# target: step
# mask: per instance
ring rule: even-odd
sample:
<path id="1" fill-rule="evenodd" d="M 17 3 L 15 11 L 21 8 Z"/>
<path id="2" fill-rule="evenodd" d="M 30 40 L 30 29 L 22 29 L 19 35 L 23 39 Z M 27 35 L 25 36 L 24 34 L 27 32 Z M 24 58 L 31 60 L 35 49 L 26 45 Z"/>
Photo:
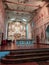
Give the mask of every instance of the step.
<path id="1" fill-rule="evenodd" d="M 39 50 L 41 49 L 37 50 L 20 50 L 10 51 L 10 54 L 9 54 L 3 58 L 1 60 L 2 63 L 5 64 L 12 64 L 21 63 L 28 62 L 32 62 L 37 61 L 35 62 L 42 61 L 49 60 L 49 49 L 47 50 L 48 49 L 41 50 L 43 49 Z"/>
<path id="2" fill-rule="evenodd" d="M 14 52 L 10 52 L 11 55 L 18 54 L 24 54 L 35 53 L 49 53 L 48 51 L 40 51 L 42 52 L 38 51 L 36 51 L 32 52 L 34 51 L 29 51 L 23 52 L 25 51 L 18 52 L 20 51 L 16 52 L 17 51 Z"/>
<path id="3" fill-rule="evenodd" d="M 43 49 L 22 49 L 10 51 L 13 53 L 14 52 L 43 52 L 47 51 L 45 52 L 49 51 L 49 49 L 45 48 L 41 48 Z"/>
<path id="4" fill-rule="evenodd" d="M 26 57 L 24 58 L 28 57 L 32 57 L 36 56 L 34 57 L 39 56 L 49 56 L 49 54 L 47 53 L 43 54 L 45 53 L 41 54 L 41 53 L 36 54 L 32 53 L 33 54 L 20 54 L 12 55 L 8 55 L 4 58 L 10 59 L 14 58 L 12 59 L 19 58 L 23 58 Z"/>
<path id="5" fill-rule="evenodd" d="M 49 54 L 48 52 L 44 52 L 46 53 L 33 53 L 25 54 L 27 53 L 23 54 L 16 54 L 12 55 L 11 53 L 11 55 L 9 54 L 6 56 L 19 56 L 30 55 L 40 55 Z"/>
<path id="6" fill-rule="evenodd" d="M 33 62 L 34 61 L 39 62 L 37 61 L 42 61 L 49 60 L 49 56 L 36 56 L 38 57 L 34 57 L 22 58 L 16 59 L 18 58 L 14 59 L 8 59 L 4 58 L 0 61 L 3 63 L 9 63 L 7 64 L 12 63 L 19 63 L 28 62 L 32 61 Z"/>

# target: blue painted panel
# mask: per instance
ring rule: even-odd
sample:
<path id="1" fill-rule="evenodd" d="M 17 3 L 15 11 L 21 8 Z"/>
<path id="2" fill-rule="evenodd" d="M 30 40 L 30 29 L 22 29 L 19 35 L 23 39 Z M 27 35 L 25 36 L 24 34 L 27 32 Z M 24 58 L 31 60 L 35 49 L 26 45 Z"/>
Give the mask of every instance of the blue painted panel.
<path id="1" fill-rule="evenodd" d="M 16 45 L 32 45 L 34 42 L 34 40 L 18 40 L 17 42 L 16 40 Z"/>
<path id="2" fill-rule="evenodd" d="M 1 58 L 10 53 L 10 51 L 2 51 L 4 52 L 0 52 L 0 58 Z"/>

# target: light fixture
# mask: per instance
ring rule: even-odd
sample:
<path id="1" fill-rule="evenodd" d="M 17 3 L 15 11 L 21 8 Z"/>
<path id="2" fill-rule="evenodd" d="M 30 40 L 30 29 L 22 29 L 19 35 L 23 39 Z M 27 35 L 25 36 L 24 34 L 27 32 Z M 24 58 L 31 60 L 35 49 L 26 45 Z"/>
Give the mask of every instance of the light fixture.
<path id="1" fill-rule="evenodd" d="M 13 21 L 16 20 L 14 19 L 16 18 L 13 18 L 9 20 Z"/>
<path id="2" fill-rule="evenodd" d="M 23 19 L 23 21 L 26 21 L 26 19 Z"/>

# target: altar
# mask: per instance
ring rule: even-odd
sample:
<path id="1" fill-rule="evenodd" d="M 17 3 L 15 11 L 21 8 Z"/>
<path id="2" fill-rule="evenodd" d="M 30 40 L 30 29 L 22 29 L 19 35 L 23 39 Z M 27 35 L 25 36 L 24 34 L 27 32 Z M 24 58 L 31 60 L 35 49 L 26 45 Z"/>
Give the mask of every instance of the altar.
<path id="1" fill-rule="evenodd" d="M 31 45 L 35 42 L 34 41 L 33 39 L 18 39 L 20 40 L 16 40 L 16 45 L 21 45 L 19 46 L 23 45 L 21 46 L 27 45 Z"/>

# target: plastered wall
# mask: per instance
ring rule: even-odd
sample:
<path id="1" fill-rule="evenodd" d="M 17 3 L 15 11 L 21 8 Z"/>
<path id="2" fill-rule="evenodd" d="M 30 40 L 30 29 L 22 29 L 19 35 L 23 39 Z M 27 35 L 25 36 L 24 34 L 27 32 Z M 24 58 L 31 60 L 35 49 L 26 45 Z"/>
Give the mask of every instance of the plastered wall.
<path id="1" fill-rule="evenodd" d="M 5 21 L 4 23 L 5 19 L 5 13 L 3 5 L 2 0 L 0 0 L 0 32 L 5 33 Z"/>
<path id="2" fill-rule="evenodd" d="M 40 38 L 40 40 L 44 42 L 46 40 L 46 36 L 45 32 L 46 28 L 49 24 L 49 13 L 48 15 L 49 11 L 48 13 L 48 7 L 44 6 L 44 7 L 39 10 L 41 11 L 38 11 L 38 12 L 34 18 L 33 19 L 33 20 L 35 24 L 33 28 L 33 32 L 32 30 L 33 34 L 33 37 L 36 39 L 37 34 Z"/>

